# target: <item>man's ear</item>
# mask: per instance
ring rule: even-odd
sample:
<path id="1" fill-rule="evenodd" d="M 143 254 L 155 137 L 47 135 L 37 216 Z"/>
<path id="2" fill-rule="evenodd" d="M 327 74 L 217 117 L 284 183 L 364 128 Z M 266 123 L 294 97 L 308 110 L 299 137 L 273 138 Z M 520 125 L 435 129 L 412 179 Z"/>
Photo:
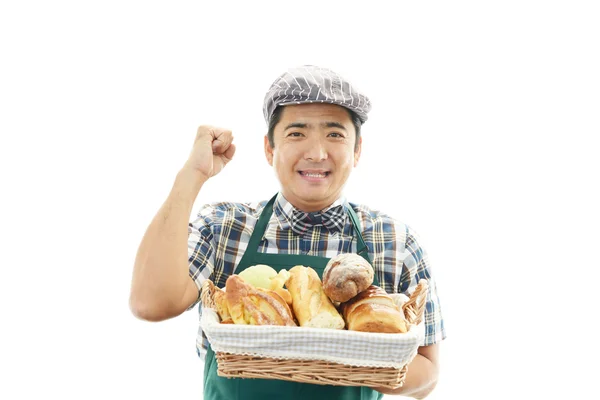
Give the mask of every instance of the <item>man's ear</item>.
<path id="1" fill-rule="evenodd" d="M 362 146 L 362 137 L 359 137 L 359 140 L 357 146 L 355 147 L 354 158 L 354 167 L 356 167 L 360 158 Z"/>
<path id="2" fill-rule="evenodd" d="M 267 134 L 264 137 L 264 149 L 266 158 L 270 166 L 274 165 L 273 164 L 273 150 L 270 145 Z"/>

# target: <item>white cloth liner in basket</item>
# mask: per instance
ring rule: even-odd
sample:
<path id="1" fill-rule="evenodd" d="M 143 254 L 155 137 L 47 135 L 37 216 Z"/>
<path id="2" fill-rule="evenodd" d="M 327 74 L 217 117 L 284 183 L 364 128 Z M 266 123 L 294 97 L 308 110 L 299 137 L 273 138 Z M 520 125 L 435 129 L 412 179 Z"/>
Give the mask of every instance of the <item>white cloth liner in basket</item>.
<path id="1" fill-rule="evenodd" d="M 200 323 L 201 327 L 215 352 L 219 352 L 279 359 L 319 360 L 363 367 L 374 367 L 401 368 L 413 359 L 424 338 L 424 326 L 422 321 L 418 326 L 412 324 L 407 333 L 394 334 L 386 333 L 372 333 L 330 329 L 278 326 L 221 324 L 215 310 L 204 307 Z M 397 304 L 401 304 L 408 298 L 403 295 L 392 295 Z"/>

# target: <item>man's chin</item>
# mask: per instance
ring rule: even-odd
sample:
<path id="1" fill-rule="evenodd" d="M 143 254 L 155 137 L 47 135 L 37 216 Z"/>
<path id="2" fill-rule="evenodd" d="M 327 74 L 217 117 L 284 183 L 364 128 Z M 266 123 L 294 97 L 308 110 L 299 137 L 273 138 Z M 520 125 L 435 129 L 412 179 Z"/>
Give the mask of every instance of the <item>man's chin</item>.
<path id="1" fill-rule="evenodd" d="M 298 193 L 300 198 L 305 201 L 308 202 L 316 202 L 325 200 L 328 197 L 326 192 L 324 191 L 310 191 L 306 190 L 308 191 L 301 191 Z"/>
<path id="2" fill-rule="evenodd" d="M 335 199 L 331 199 L 329 194 L 324 192 L 318 193 L 301 193 L 298 200 L 308 206 L 313 206 L 319 210 L 328 206 L 330 201 L 331 202 L 335 201 Z"/>

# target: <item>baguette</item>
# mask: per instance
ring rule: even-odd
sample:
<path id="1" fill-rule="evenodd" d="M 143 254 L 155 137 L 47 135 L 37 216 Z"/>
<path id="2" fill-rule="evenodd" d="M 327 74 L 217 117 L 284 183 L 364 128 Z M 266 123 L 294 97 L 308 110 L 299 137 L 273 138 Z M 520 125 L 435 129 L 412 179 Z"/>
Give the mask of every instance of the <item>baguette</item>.
<path id="1" fill-rule="evenodd" d="M 293 311 L 300 326 L 305 327 L 309 327 L 339 329 L 344 329 L 345 323 L 342 317 L 330 300 L 325 294 L 323 290 L 321 281 L 318 275 L 312 268 L 298 265 L 289 270 L 290 276 L 286 282 L 286 286 L 291 294 Z"/>

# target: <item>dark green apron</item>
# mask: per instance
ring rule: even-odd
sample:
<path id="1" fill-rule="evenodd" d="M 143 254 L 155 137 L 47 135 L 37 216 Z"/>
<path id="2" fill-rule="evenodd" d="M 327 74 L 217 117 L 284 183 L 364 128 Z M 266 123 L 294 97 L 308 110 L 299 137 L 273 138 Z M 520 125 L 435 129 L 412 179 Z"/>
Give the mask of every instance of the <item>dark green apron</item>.
<path id="1" fill-rule="evenodd" d="M 366 387 L 352 387 L 309 384 L 279 380 L 232 378 L 221 377 L 217 375 L 217 364 L 214 353 L 209 346 L 205 360 L 204 379 L 204 400 L 228 400 L 245 399 L 252 400 L 256 399 L 265 400 L 275 399 L 282 400 L 373 400 L 382 398 L 383 394 Z M 272 208 L 276 195 L 268 203 L 263 210 L 251 237 L 247 248 L 235 272 L 238 273 L 251 266 L 258 264 L 266 264 L 278 271 L 282 269 L 289 269 L 296 265 L 309 266 L 315 270 L 321 278 L 329 258 L 315 256 L 299 255 L 271 254 L 261 253 L 257 251 L 272 213 Z M 360 233 L 360 227 L 358 218 L 352 209 L 348 207 L 348 212 L 358 239 L 358 254 L 370 262 L 366 246 Z M 379 285 L 376 274 L 374 285 Z"/>

